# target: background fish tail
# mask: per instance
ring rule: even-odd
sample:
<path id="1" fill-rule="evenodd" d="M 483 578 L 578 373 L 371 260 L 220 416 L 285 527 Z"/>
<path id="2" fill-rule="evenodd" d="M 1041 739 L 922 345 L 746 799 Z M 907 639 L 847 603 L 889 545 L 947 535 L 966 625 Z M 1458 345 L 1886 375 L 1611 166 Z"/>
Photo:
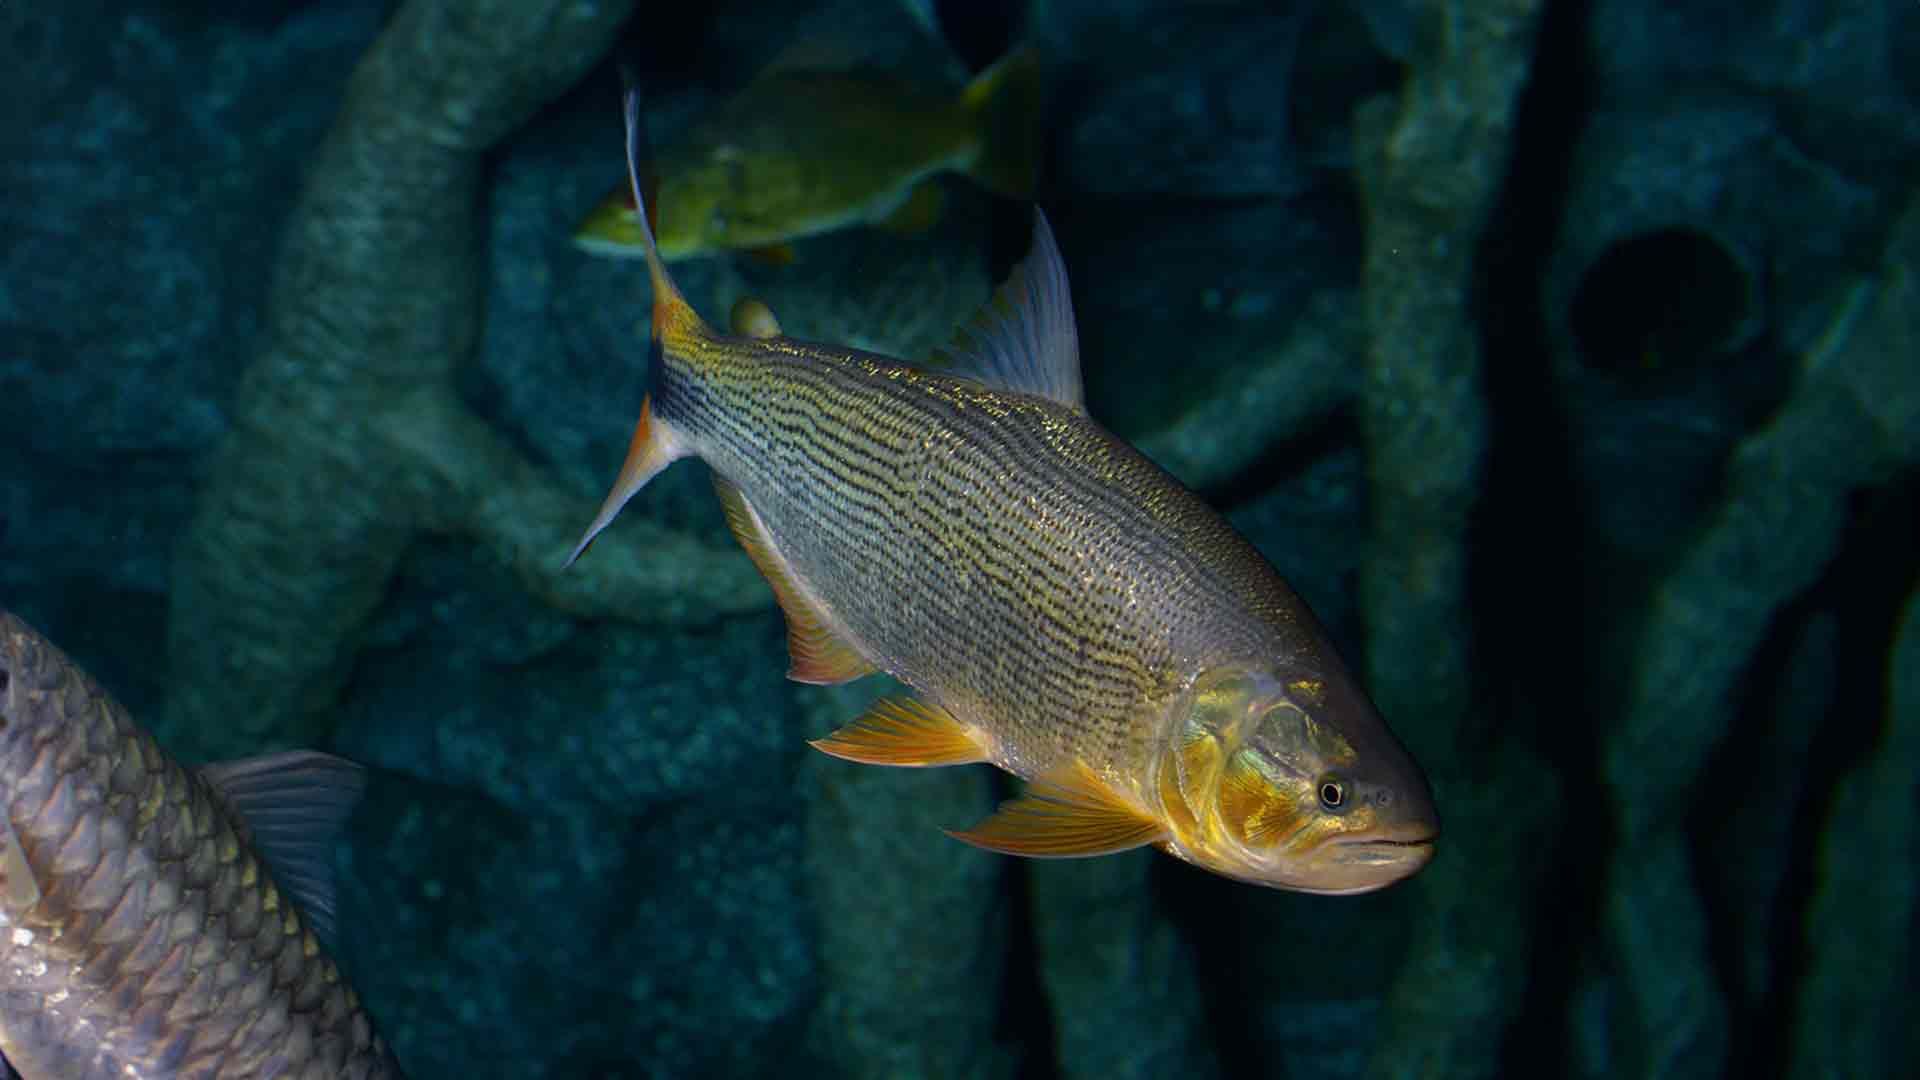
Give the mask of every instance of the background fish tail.
<path id="1" fill-rule="evenodd" d="M 1040 145 L 1040 122 L 1041 74 L 1037 56 L 1030 47 L 1015 50 L 975 78 L 962 92 L 961 105 L 969 114 L 981 139 L 981 149 L 966 172 L 978 183 L 1004 197 L 1025 200 L 1033 196 Z"/>

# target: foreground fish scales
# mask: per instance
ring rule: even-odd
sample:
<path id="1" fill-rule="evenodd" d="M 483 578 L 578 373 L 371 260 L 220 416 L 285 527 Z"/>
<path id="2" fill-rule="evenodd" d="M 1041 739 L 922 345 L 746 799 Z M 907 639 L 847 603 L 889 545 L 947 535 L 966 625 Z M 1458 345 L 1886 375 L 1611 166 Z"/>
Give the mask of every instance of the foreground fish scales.
<path id="1" fill-rule="evenodd" d="M 1016 52 L 976 78 L 957 98 L 940 98 L 905 80 L 877 74 L 780 70 L 757 80 L 662 150 L 658 166 L 674 183 L 660 196 L 658 248 L 670 260 L 734 249 L 783 250 L 788 241 L 856 224 L 926 225 L 937 216 L 940 195 L 928 179 L 941 172 L 962 171 L 995 192 L 1023 198 L 1031 194 L 1038 121 L 1038 70 L 1031 52 Z M 629 191 L 624 183 L 597 206 L 575 232 L 576 243 L 595 254 L 639 257 L 643 246 Z"/>
<path id="2" fill-rule="evenodd" d="M 7 814 L 0 837 L 0 1052 L 26 1080 L 109 1078 L 375 1078 L 401 1075 L 384 1042 L 315 935 L 313 921 L 328 922 L 325 839 L 357 792 L 356 769 L 324 754 L 284 754 L 189 771 L 171 760 L 119 705 L 50 643 L 10 613 L 0 611 L 0 784 Z M 274 882 L 310 895 L 308 915 Z M 266 843 L 279 858 L 271 875 L 260 851 Z"/>
<path id="3" fill-rule="evenodd" d="M 1335 654 L 1306 607 L 1256 551 L 1198 497 L 1085 415 L 1066 274 L 1043 217 L 1036 216 L 1033 250 L 980 319 L 964 361 L 974 378 L 923 370 L 875 354 L 784 338 L 765 309 L 749 309 L 750 334 L 730 338 L 708 329 L 677 292 L 660 258 L 648 252 L 655 297 L 651 386 L 621 475 L 574 556 L 661 467 L 684 455 L 709 463 L 735 533 L 772 584 L 788 621 L 793 678 L 824 684 L 883 669 L 919 692 L 917 698 L 886 701 L 815 745 L 850 760 L 906 766 L 990 762 L 1032 781 L 1027 793 L 959 837 L 984 847 L 1022 855 L 1093 855 L 1150 844 L 1223 875 L 1271 886 L 1323 893 L 1362 893 L 1408 876 L 1430 860 L 1438 824 L 1425 779 Z M 629 97 L 629 160 L 636 155 L 633 98 Z"/>

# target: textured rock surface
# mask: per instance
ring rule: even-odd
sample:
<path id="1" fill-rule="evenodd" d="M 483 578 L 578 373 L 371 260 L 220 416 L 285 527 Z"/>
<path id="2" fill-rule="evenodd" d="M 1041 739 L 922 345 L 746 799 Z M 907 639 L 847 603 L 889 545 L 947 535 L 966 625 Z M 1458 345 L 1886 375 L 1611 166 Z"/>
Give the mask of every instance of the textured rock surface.
<path id="1" fill-rule="evenodd" d="M 1359 219 L 1350 198 L 1329 194 L 1259 203 L 1226 203 L 1171 209 L 1153 204 L 1074 202 L 1054 218 L 1069 267 L 1081 330 L 1089 410 L 1129 438 L 1144 438 L 1191 415 L 1234 410 L 1242 431 L 1220 431 L 1213 441 L 1222 463 L 1200 468 L 1202 481 L 1244 468 L 1252 459 L 1326 415 L 1346 399 L 1359 374 L 1351 354 L 1337 351 L 1353 342 L 1339 298 L 1356 284 Z M 1245 419 L 1249 414 L 1269 420 L 1257 429 Z M 1133 256 L 1149 252 L 1147 270 Z"/>
<path id="2" fill-rule="evenodd" d="M 1614 801 L 1621 844 L 1611 861 L 1606 924 L 1624 981 L 1629 1026 L 1616 1034 L 1618 1059 L 1652 1071 L 1705 1072 L 1719 1067 L 1727 1051 L 1726 1006 L 1709 972 L 1707 923 L 1676 816 L 1696 784 L 1704 759 L 1729 729 L 1732 689 L 1778 608 L 1809 585 L 1838 548 L 1848 494 L 1915 449 L 1911 354 L 1916 257 L 1920 255 L 1920 211 L 1909 210 L 1892 238 L 1881 282 L 1859 285 L 1828 337 L 1806 358 L 1797 392 L 1769 425 L 1742 443 L 1729 467 L 1726 503 L 1650 598 L 1638 636 L 1618 725 L 1607 739 L 1602 768 Z"/>
<path id="3" fill-rule="evenodd" d="M 1836 805 L 1820 852 L 1820 880 L 1808 919 L 1808 939 L 1814 953 L 1800 1018 L 1795 1030 L 1791 1074 L 1797 1076 L 1872 1074 L 1909 1057 L 1915 1046 L 1916 1009 L 1910 968 L 1916 913 L 1915 861 L 1920 860 L 1920 591 L 1908 599 L 1887 660 L 1889 711 L 1869 757 L 1841 778 L 1839 789 L 1849 797 Z"/>
<path id="4" fill-rule="evenodd" d="M 194 12 L 84 2 L 61 6 L 10 4 L 0 9 L 6 66 L 0 77 L 0 190 L 0 372 L 0 587 L 13 607 L 109 684 L 134 713 L 159 722 L 166 674 L 148 658 L 164 622 L 173 544 L 189 515 L 201 459 L 229 426 L 232 386 L 260 329 L 271 237 L 291 204 L 306 153 L 325 131 L 352 63 L 380 27 L 381 3 L 350 3 L 301 8 L 281 19 L 229 20 Z"/>
<path id="5" fill-rule="evenodd" d="M 1036 863 L 1029 872 L 1040 976 L 1052 1010 L 1059 1075 L 1070 1078 L 1192 1076 L 1199 1080 L 1220 1075 L 1215 1044 L 1205 1023 L 1205 1001 L 1190 945 L 1158 908 L 1150 881 L 1159 853 L 1138 850 L 1116 858 Z"/>
<path id="6" fill-rule="evenodd" d="M 991 776 L 985 768 L 893 769 L 857 765 L 810 752 L 806 765 L 805 859 L 807 894 L 818 921 L 824 993 L 810 1023 L 810 1042 L 838 1075 L 864 1077 L 917 1076 L 963 1078 L 1011 1077 L 1017 1063 L 1015 1048 L 1000 1041 L 1000 998 L 1009 950 L 1007 863 L 948 839 L 939 829 L 965 827 L 992 810 L 994 800 Z M 900 689 L 877 678 L 857 686 L 806 692 L 807 732 L 816 738 L 849 721 L 877 696 Z"/>
<path id="7" fill-rule="evenodd" d="M 1500 903 L 1503 896 L 1534 892 L 1540 864 L 1512 856 L 1545 840 L 1557 789 L 1543 763 L 1510 741 L 1488 753 L 1487 716 L 1475 678 L 1467 535 L 1481 481 L 1488 426 L 1480 343 L 1467 306 L 1474 279 L 1474 256 L 1510 161 L 1518 97 L 1532 60 L 1541 7 L 1535 0 L 1465 3 L 1442 1 L 1419 6 L 1409 77 L 1398 101 L 1379 97 L 1360 107 L 1355 148 L 1368 229 L 1363 284 L 1368 346 L 1359 418 L 1367 451 L 1372 544 L 1360 585 L 1367 626 L 1366 668 L 1375 700 L 1432 775 L 1448 846 L 1413 886 L 1422 901 L 1408 960 L 1388 999 L 1368 1071 L 1374 1076 L 1480 1077 L 1499 1070 L 1498 1039 L 1520 1007 L 1532 920 Z"/>
<path id="8" fill-rule="evenodd" d="M 351 952 L 359 987 L 384 1021 L 403 1032 L 415 1076 L 485 1075 L 505 1060 L 525 1076 L 640 1075 L 635 1059 L 651 1061 L 644 1074 L 754 1076 L 769 1057 L 796 1052 L 819 980 L 802 874 L 801 808 L 790 778 L 805 744 L 778 664 L 765 662 L 779 640 L 770 616 L 668 635 L 612 622 L 576 627 L 525 595 L 510 576 L 461 544 L 426 547 L 402 568 L 400 589 L 373 627 L 335 743 L 339 751 L 383 770 L 374 804 L 359 820 L 350 868 L 359 884 L 350 909 L 379 922 Z M 582 997 L 616 1007 L 581 1009 Z"/>
<path id="9" fill-rule="evenodd" d="M 1726 856 L 1710 869 L 1716 879 L 1702 883 L 1718 898 L 1729 902 L 1728 930 L 1736 943 L 1735 978 L 1729 988 L 1747 1010 L 1759 1009 L 1791 960 L 1777 949 L 1778 928 L 1793 884 L 1789 879 L 1796 830 L 1807 796 L 1807 762 L 1814 752 L 1838 685 L 1838 620 L 1830 610 L 1814 614 L 1794 637 L 1765 724 L 1746 725 L 1732 733 L 1735 739 L 1759 745 L 1732 759 L 1752 766 L 1740 769 L 1740 791 L 1729 800 L 1733 805 L 1713 823 L 1708 843 Z"/>

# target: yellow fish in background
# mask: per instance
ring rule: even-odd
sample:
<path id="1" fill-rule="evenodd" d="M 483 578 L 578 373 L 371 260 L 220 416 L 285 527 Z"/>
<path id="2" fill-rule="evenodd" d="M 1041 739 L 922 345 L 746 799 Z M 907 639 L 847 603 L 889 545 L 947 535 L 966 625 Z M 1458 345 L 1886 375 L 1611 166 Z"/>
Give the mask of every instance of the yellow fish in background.
<path id="1" fill-rule="evenodd" d="M 657 249 L 670 260 L 745 248 L 775 261 L 790 261 L 792 240 L 853 225 L 884 224 L 903 229 L 925 228 L 938 219 L 942 198 L 935 174 L 963 172 L 990 190 L 1021 200 L 1031 197 L 1039 128 L 1039 73 L 1035 57 L 1025 50 L 1013 53 L 969 83 L 956 99 L 936 97 L 921 85 L 875 73 L 778 70 L 765 74 L 659 152 L 660 173 L 675 180 L 657 201 Z M 640 258 L 645 244 L 628 187 L 623 183 L 593 210 L 574 233 L 575 244 L 594 254 Z"/>
<path id="2" fill-rule="evenodd" d="M 1036 213 L 1033 250 L 981 316 L 957 358 L 972 377 L 926 370 L 868 352 L 789 339 L 762 304 L 737 310 L 738 337 L 712 331 L 683 299 L 641 227 L 654 296 L 649 386 L 621 473 L 569 564 L 661 468 L 686 455 L 709 463 L 732 530 L 770 582 L 786 617 L 793 679 L 836 684 L 881 669 L 917 691 L 916 698 L 889 699 L 813 745 L 851 761 L 918 767 L 989 762 L 1031 781 L 1026 793 L 957 837 L 987 849 L 1030 856 L 1092 856 L 1151 844 L 1201 867 L 1247 882 L 1317 893 L 1369 892 L 1415 873 L 1431 859 L 1439 826 L 1427 782 L 1330 646 L 1312 614 L 1257 551 L 1192 492 L 1088 417 L 1082 404 L 1075 329 L 1065 271 L 1044 217 Z M 628 156 L 637 203 L 637 98 L 627 96 Z"/>

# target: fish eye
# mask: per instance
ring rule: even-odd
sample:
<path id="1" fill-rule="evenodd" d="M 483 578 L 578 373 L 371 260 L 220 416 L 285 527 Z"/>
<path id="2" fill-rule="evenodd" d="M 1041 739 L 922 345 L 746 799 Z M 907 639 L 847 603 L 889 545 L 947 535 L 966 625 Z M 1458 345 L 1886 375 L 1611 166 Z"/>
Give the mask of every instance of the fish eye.
<path id="1" fill-rule="evenodd" d="M 1318 788 L 1318 796 L 1322 806 L 1328 810 L 1337 810 L 1346 802 L 1346 795 L 1343 784 L 1336 778 L 1328 777 L 1321 781 Z"/>

